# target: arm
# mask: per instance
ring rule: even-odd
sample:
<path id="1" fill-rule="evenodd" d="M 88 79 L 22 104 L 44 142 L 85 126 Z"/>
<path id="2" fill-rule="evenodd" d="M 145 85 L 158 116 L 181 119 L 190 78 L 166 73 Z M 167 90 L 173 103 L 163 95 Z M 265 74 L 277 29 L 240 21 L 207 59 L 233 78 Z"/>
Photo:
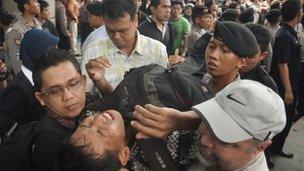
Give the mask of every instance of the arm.
<path id="1" fill-rule="evenodd" d="M 106 78 L 105 75 L 107 67 L 108 69 L 111 65 L 110 63 L 106 58 L 100 57 L 98 58 L 92 59 L 85 65 L 88 74 L 91 79 L 96 87 L 97 87 L 100 93 L 104 96 L 105 96 L 113 92 L 114 89 L 113 88 Z"/>
<path id="2" fill-rule="evenodd" d="M 184 29 L 183 40 L 183 44 L 180 50 L 181 50 L 180 53 L 180 55 L 184 57 L 186 55 L 188 47 L 188 37 L 190 33 L 191 28 L 189 23 L 185 18 L 184 23 Z"/>
<path id="3" fill-rule="evenodd" d="M 0 73 L 3 77 L 4 75 L 5 77 L 7 70 L 5 63 L 3 63 L 0 59 Z M 1 92 L 6 88 L 7 84 L 6 78 L 3 78 L 3 80 L 0 80 L 0 92 Z"/>
<path id="4" fill-rule="evenodd" d="M 134 113 L 135 120 L 131 122 L 131 126 L 138 130 L 142 134 L 153 137 L 160 138 L 165 138 L 171 133 L 176 130 L 197 129 L 199 125 L 200 119 L 198 115 L 193 111 L 182 112 L 171 108 L 161 108 L 148 104 L 144 106 L 146 107 L 136 106 Z"/>
<path id="5" fill-rule="evenodd" d="M 16 30 L 11 30 L 11 31 L 7 33 L 6 40 L 5 39 L 6 43 L 8 52 L 9 60 L 10 58 L 10 63 L 15 74 L 17 74 L 21 69 L 21 61 L 19 59 L 19 50 L 20 46 L 21 34 Z"/>
<path id="6" fill-rule="evenodd" d="M 281 80 L 285 89 L 284 100 L 286 104 L 291 104 L 293 101 L 293 96 L 292 89 L 289 76 L 289 69 L 287 63 L 279 63 L 278 65 L 279 73 Z"/>
<path id="7" fill-rule="evenodd" d="M 183 46 L 182 44 L 180 55 L 184 57 L 185 57 L 188 49 L 188 36 L 190 35 L 187 34 L 183 36 Z"/>
<path id="8" fill-rule="evenodd" d="M 67 20 L 66 11 L 64 7 L 65 6 L 61 6 L 59 9 L 58 13 L 59 17 L 59 21 L 61 30 L 64 35 L 69 37 L 70 35 L 70 33 L 67 26 Z"/>

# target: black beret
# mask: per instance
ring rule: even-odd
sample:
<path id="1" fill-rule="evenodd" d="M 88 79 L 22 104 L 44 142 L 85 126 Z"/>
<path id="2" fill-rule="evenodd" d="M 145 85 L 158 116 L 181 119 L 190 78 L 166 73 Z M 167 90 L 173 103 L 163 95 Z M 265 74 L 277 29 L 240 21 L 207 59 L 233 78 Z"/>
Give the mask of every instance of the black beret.
<path id="1" fill-rule="evenodd" d="M 87 5 L 87 11 L 91 14 L 96 16 L 100 16 L 104 15 L 104 3 L 102 2 L 96 1 Z"/>
<path id="2" fill-rule="evenodd" d="M 252 32 L 249 29 L 242 25 L 236 22 L 228 21 L 225 21 L 221 22 L 217 22 L 215 27 L 214 34 L 214 38 L 218 39 L 224 42 L 226 45 L 228 47 L 237 55 L 240 57 L 250 57 L 256 55 L 259 51 L 259 47 L 257 43 L 256 39 Z"/>

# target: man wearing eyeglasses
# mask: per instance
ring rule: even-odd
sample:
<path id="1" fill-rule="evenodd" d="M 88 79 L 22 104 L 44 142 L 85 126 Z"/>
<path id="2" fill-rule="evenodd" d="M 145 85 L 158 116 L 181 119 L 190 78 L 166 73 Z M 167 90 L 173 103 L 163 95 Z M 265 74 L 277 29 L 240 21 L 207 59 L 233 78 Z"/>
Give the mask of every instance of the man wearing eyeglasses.
<path id="1" fill-rule="evenodd" d="M 79 65 L 74 57 L 66 51 L 55 49 L 46 53 L 44 57 L 39 61 L 36 64 L 33 71 L 33 78 L 35 91 L 35 95 L 39 102 L 48 109 L 45 115 L 38 123 L 34 131 L 37 135 L 34 140 L 33 144 L 32 153 L 33 170 L 36 171 L 45 170 L 53 171 L 55 168 L 54 162 L 58 151 L 60 149 L 62 140 L 71 135 L 74 131 L 76 127 L 76 118 L 80 113 L 84 107 L 85 103 L 85 89 L 86 77 L 81 74 L 81 70 Z"/>

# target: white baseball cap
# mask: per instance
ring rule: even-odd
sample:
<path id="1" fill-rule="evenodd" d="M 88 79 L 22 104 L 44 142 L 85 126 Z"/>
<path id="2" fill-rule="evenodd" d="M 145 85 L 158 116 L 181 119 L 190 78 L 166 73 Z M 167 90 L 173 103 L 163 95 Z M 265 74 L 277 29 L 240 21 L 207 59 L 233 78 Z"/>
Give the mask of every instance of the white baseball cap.
<path id="1" fill-rule="evenodd" d="M 216 137 L 223 142 L 234 143 L 254 138 L 262 141 L 273 138 L 273 136 L 282 131 L 286 123 L 286 117 L 284 103 L 279 95 L 269 88 L 257 82 L 249 80 L 240 80 L 232 83 L 225 87 L 224 89 L 217 93 L 215 97 L 209 100 L 197 105 L 192 108 L 211 129 Z"/>

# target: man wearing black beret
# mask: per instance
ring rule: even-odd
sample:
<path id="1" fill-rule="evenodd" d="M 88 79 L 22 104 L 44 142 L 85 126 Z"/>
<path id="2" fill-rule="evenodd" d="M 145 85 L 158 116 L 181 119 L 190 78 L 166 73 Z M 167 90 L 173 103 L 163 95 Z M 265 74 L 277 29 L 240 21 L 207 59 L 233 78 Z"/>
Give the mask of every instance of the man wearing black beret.
<path id="1" fill-rule="evenodd" d="M 215 93 L 217 93 L 229 84 L 240 79 L 238 72 L 245 64 L 246 60 L 254 56 L 260 51 L 255 37 L 249 29 L 239 23 L 228 21 L 224 22 L 217 22 L 215 28 L 214 34 L 210 41 L 208 46 L 205 52 L 205 56 L 207 68 L 207 73 L 213 77 L 210 81 L 210 85 Z M 195 115 L 180 115 L 180 111 L 173 110 L 166 108 L 160 108 L 149 104 L 144 107 L 136 106 L 134 114 L 135 120 L 131 122 L 131 125 L 140 132 L 153 137 L 164 138 L 169 135 L 172 131 L 191 127 L 197 129 L 200 122 L 199 118 Z M 154 116 L 158 116 L 155 121 L 151 121 L 149 118 L 154 118 Z"/>
<path id="2" fill-rule="evenodd" d="M 243 67 L 247 59 L 255 56 L 259 51 L 258 45 L 255 37 L 251 31 L 247 28 L 239 23 L 228 21 L 222 22 L 217 22 L 215 28 L 214 33 L 205 52 L 205 56 L 207 71 L 213 78 L 211 82 L 211 86 L 215 92 L 217 92 L 224 88 L 227 85 L 235 80 L 239 80 L 239 69 Z"/>

